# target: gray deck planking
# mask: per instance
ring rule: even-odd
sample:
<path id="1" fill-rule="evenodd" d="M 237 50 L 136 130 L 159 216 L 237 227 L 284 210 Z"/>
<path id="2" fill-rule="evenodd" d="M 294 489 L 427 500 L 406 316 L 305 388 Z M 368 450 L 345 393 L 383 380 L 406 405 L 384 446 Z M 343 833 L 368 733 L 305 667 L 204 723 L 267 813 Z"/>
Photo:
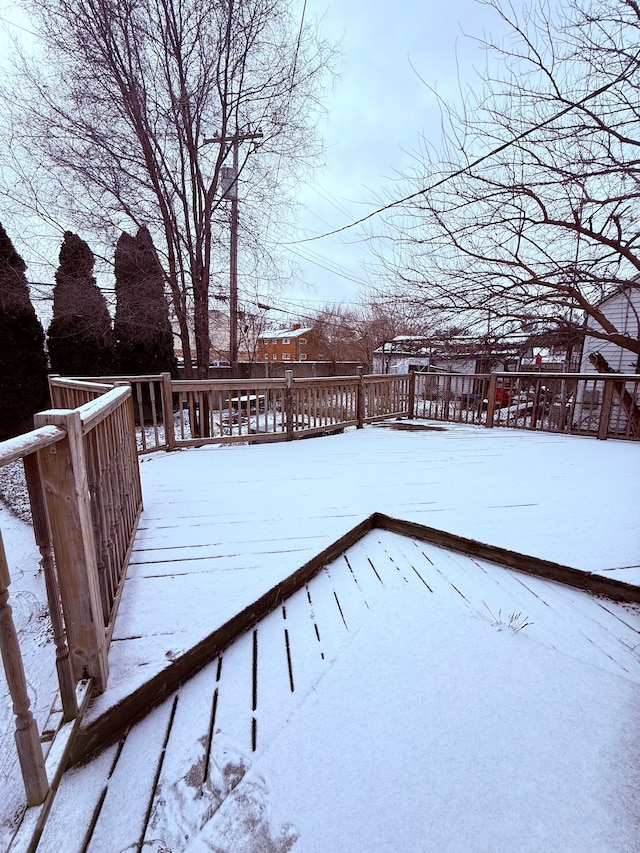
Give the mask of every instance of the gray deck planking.
<path id="1" fill-rule="evenodd" d="M 527 576 L 386 531 L 372 531 L 249 631 L 126 734 L 120 744 L 83 767 L 74 768 L 64 777 L 38 850 L 56 853 L 60 850 L 119 851 L 142 849 L 176 850 L 177 830 L 186 842 L 200 839 L 206 850 L 218 833 L 230 832 L 228 812 L 238 786 L 256 758 L 279 737 L 304 703 L 322 695 L 322 678 L 342 655 L 348 655 L 350 641 L 369 620 L 385 620 L 385 602 L 394 589 L 403 588 L 423 601 L 425 618 L 449 596 L 472 615 L 489 619 L 488 610 L 531 614 L 549 611 L 549 619 L 535 630 L 553 647 L 554 625 L 562 625 L 562 636 L 575 623 L 570 643 L 560 651 L 640 684 L 640 608 L 617 604 L 535 577 Z M 262 849 L 252 835 L 257 819 L 242 828 L 244 849 Z M 78 814 L 84 814 L 84 824 L 79 825 Z M 95 812 L 95 827 L 88 829 Z M 87 847 L 81 844 L 90 831 Z"/>

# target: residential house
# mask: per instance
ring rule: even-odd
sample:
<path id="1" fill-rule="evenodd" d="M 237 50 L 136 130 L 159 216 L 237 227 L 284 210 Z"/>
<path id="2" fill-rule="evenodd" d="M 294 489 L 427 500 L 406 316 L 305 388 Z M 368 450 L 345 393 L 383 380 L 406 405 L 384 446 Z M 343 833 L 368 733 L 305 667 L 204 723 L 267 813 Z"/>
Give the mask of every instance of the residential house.
<path id="1" fill-rule="evenodd" d="M 382 344 L 374 353 L 373 373 L 437 372 L 438 373 L 481 374 L 506 371 L 537 370 L 565 372 L 576 368 L 577 364 L 570 362 L 566 347 L 552 345 L 544 336 L 522 332 L 493 336 L 453 335 L 449 337 L 437 336 L 424 337 L 414 336 L 399 336 Z"/>
<path id="2" fill-rule="evenodd" d="M 448 338 L 434 337 L 405 336 L 401 335 L 381 345 L 374 353 L 373 373 L 442 372 L 470 374 L 519 369 L 523 357 L 533 357 L 533 351 L 527 335 L 507 336 L 498 341 L 478 337 L 459 335 Z"/>
<path id="3" fill-rule="evenodd" d="M 640 340 L 640 282 L 636 281 L 631 285 L 621 287 L 600 302 L 598 307 L 619 332 Z M 613 371 L 627 374 L 640 373 L 640 357 L 631 351 L 620 347 L 613 343 L 585 335 L 580 368 L 580 373 L 595 373 L 598 369 L 590 362 L 590 356 L 596 353 L 600 353 Z M 587 328 L 598 328 L 598 323 L 590 317 L 586 321 Z"/>
<path id="4" fill-rule="evenodd" d="M 291 328 L 261 333 L 258 337 L 257 346 L 257 362 L 288 362 L 313 361 L 317 360 L 317 346 L 312 328 L 303 327 L 299 324 L 294 324 Z"/>
<path id="5" fill-rule="evenodd" d="M 625 374 L 640 374 L 640 358 L 638 354 L 607 341 L 592 337 L 587 334 L 584 338 L 580 368 L 581 373 L 598 375 L 603 370 Z M 639 280 L 635 279 L 633 283 L 620 287 L 600 302 L 597 307 L 621 334 L 640 339 L 640 295 Z M 612 401 L 609 421 L 617 424 L 620 432 L 626 432 L 630 420 L 636 435 L 640 418 L 640 382 L 632 381 L 617 389 Z M 576 394 L 577 404 L 574 425 L 591 426 L 599 421 L 603 399 L 603 386 L 595 381 L 580 384 Z M 588 316 L 586 323 L 587 328 L 598 328 L 596 321 Z"/>

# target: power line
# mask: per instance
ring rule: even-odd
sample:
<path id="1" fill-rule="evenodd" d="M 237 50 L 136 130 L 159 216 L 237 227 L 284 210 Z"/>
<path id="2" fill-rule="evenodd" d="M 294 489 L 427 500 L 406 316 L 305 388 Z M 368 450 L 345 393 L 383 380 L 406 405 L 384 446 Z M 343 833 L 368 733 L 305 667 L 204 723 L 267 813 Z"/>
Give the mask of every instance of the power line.
<path id="1" fill-rule="evenodd" d="M 498 146 L 465 166 L 450 173 L 432 184 L 402 198 L 389 203 L 350 223 L 322 234 L 290 242 L 283 245 L 297 245 L 315 241 L 344 232 L 361 224 L 388 210 L 403 204 L 436 189 L 456 177 L 460 176 L 529 136 L 534 132 L 556 121 L 574 109 L 581 106 L 605 92 L 613 86 L 626 79 L 629 67 L 639 59 L 640 51 L 629 61 L 625 70 L 618 77 L 588 94 L 578 101 L 570 104 L 549 118 L 534 125 L 513 138 L 502 143 Z"/>
<path id="2" fill-rule="evenodd" d="M 37 37 L 37 33 L 36 33 L 31 30 L 26 28 L 7 18 L 3 15 L 0 15 L 0 20 L 5 24 L 14 28 L 22 31 L 32 36 Z"/>

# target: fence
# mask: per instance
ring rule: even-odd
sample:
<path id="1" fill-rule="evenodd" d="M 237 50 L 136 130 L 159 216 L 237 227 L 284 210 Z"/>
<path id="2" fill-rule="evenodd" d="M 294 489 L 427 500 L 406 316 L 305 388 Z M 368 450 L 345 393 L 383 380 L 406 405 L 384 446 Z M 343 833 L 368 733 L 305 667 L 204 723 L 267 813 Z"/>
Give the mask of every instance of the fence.
<path id="1" fill-rule="evenodd" d="M 335 431 L 394 416 L 408 416 L 413 406 L 413 375 L 355 376 L 327 378 L 294 379 L 290 370 L 284 379 L 172 380 L 169 374 L 149 376 L 99 378 L 96 382 L 100 389 L 112 386 L 103 383 L 125 383 L 131 386 L 134 406 L 137 448 L 139 453 L 216 443 L 246 443 L 287 440 Z M 64 404 L 71 390 L 77 394 L 91 387 L 91 381 L 55 379 L 50 381 L 51 391 L 55 404 Z"/>
<path id="2" fill-rule="evenodd" d="M 391 374 L 389 375 L 374 375 L 363 377 L 364 401 L 364 408 L 363 421 L 369 423 L 393 417 L 414 416 L 414 400 L 415 374 Z"/>
<path id="3" fill-rule="evenodd" d="M 96 398 L 117 385 L 128 385 L 131 389 L 135 423 L 137 448 L 140 453 L 168 448 L 164 424 L 171 422 L 171 378 L 169 374 L 153 375 L 99 377 L 99 379 L 64 379 L 58 376 L 49 377 L 50 395 L 54 408 L 74 408 Z M 169 407 L 165 413 L 164 409 L 165 405 Z"/>
<path id="4" fill-rule="evenodd" d="M 107 652 L 133 536 L 142 506 L 139 472 L 134 443 L 134 416 L 130 389 L 57 381 L 56 399 L 82 403 L 74 408 L 44 411 L 35 416 L 36 430 L 0 444 L 0 467 L 22 459 L 28 488 L 36 542 L 40 551 L 56 653 L 56 666 L 65 723 L 78 715 L 76 683 L 88 679 L 94 693 L 105 689 L 108 674 Z M 0 533 L 0 647 L 16 721 L 16 744 L 29 806 L 42 803 L 50 789 L 38 730 L 30 709 L 25 671 L 9 600 L 10 572 Z"/>
<path id="5" fill-rule="evenodd" d="M 482 424 L 487 427 L 504 427 L 591 436 L 601 438 L 640 439 L 640 375 L 599 374 L 505 373 L 467 375 L 426 373 L 416 375 L 414 416 L 439 421 Z"/>
<path id="6" fill-rule="evenodd" d="M 577 434 L 605 438 L 640 439 L 640 376 L 542 373 L 450 374 L 433 373 L 366 375 L 294 380 L 290 372 L 285 379 L 245 379 L 198 381 L 172 381 L 169 375 L 122 377 L 99 380 L 101 390 L 107 381 L 131 384 L 134 403 L 138 453 L 213 443 L 259 442 L 291 439 L 338 430 L 394 417 L 414 417 L 449 422 Z M 52 381 L 52 395 L 57 394 L 57 380 Z M 90 382 L 78 383 L 85 390 Z"/>

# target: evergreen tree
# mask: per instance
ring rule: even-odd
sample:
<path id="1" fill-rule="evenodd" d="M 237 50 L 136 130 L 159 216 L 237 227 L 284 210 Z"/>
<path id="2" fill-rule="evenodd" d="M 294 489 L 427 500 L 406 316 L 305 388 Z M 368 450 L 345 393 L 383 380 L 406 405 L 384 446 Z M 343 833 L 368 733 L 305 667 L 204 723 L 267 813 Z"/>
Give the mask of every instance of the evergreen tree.
<path id="1" fill-rule="evenodd" d="M 59 266 L 55 276 L 53 319 L 48 332 L 49 351 L 52 370 L 65 376 L 105 376 L 114 372 L 114 343 L 111 320 L 104 295 L 99 289 L 93 276 L 94 256 L 86 242 L 76 234 L 66 231 L 59 256 Z"/>
<path id="2" fill-rule="evenodd" d="M 47 363 L 44 348 L 44 332 L 30 300 L 24 260 L 16 251 L 3 226 L 0 223 L 0 441 L 32 428 L 32 415 L 37 411 L 48 407 Z"/>
<path id="3" fill-rule="evenodd" d="M 126 233 L 122 234 L 117 243 L 115 255 L 116 297 L 117 301 L 114 326 L 118 367 L 121 373 L 130 375 L 143 374 L 155 374 L 168 371 L 176 376 L 177 364 L 173 347 L 173 335 L 169 317 L 169 310 L 164 291 L 164 275 L 149 230 L 143 225 L 135 237 Z"/>

